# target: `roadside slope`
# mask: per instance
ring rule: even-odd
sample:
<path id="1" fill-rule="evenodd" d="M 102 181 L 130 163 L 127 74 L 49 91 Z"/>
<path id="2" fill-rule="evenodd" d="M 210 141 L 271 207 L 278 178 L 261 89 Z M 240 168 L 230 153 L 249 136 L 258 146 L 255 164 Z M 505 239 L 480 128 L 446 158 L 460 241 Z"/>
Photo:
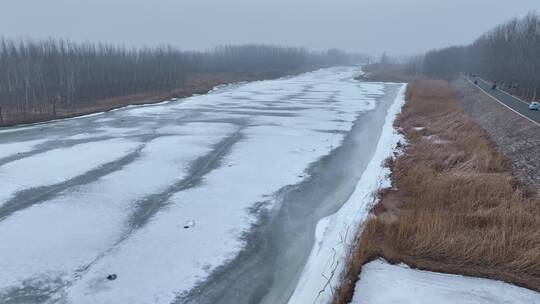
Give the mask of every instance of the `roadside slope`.
<path id="1" fill-rule="evenodd" d="M 496 145 L 498 150 L 511 160 L 513 171 L 520 180 L 540 193 L 540 127 L 518 115 L 494 101 L 465 80 L 461 78 L 451 83 L 452 88 L 456 94 L 456 99 L 466 114 L 472 118 L 476 123 L 485 129 L 490 138 Z"/>

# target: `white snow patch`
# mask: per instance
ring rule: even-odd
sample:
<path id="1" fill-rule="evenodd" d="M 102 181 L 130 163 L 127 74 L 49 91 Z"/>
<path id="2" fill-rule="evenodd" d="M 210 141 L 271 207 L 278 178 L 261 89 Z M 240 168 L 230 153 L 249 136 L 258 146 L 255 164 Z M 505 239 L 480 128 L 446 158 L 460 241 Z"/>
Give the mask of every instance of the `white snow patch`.
<path id="1" fill-rule="evenodd" d="M 234 128 L 230 124 L 224 123 L 207 123 L 193 122 L 188 124 L 182 125 L 167 125 L 156 129 L 154 133 L 161 135 L 167 135 L 171 134 L 178 135 L 203 136 L 210 134 L 219 134 L 223 135 L 227 134 L 232 133 Z"/>
<path id="2" fill-rule="evenodd" d="M 0 159 L 20 153 L 23 153 L 31 151 L 35 148 L 34 147 L 47 141 L 49 140 L 47 139 L 38 139 L 36 140 L 32 140 L 26 141 L 0 144 Z"/>
<path id="3" fill-rule="evenodd" d="M 138 134 L 145 133 L 148 131 L 143 128 L 137 127 L 118 127 L 105 126 L 101 127 L 94 129 L 99 132 L 99 135 L 116 136 L 123 136 L 134 135 Z"/>
<path id="4" fill-rule="evenodd" d="M 110 117 L 106 117 L 108 118 L 103 118 L 95 119 L 94 122 L 97 123 L 106 123 L 116 121 L 118 120 L 118 118 Z"/>
<path id="5" fill-rule="evenodd" d="M 109 135 L 104 132 L 91 133 L 89 132 L 85 132 L 77 134 L 70 136 L 68 136 L 62 139 L 67 140 L 90 140 L 98 138 L 101 136 L 105 136 Z"/>
<path id="6" fill-rule="evenodd" d="M 429 141 L 433 142 L 433 143 L 441 145 L 450 143 L 450 141 L 441 139 L 439 136 L 434 135 L 430 135 L 428 136 L 424 136 L 423 139 Z"/>
<path id="7" fill-rule="evenodd" d="M 68 180 L 106 163 L 113 161 L 125 155 L 137 147 L 141 143 L 119 139 L 92 142 L 76 145 L 72 147 L 55 149 L 8 163 L 0 167 L 0 205 L 2 205 L 8 200 L 18 191 L 25 189 L 42 186 L 57 184 Z"/>
<path id="8" fill-rule="evenodd" d="M 165 104 L 154 104 L 150 106 L 140 107 L 136 107 L 120 112 L 124 115 L 135 116 L 151 116 L 160 115 L 168 113 L 173 110 L 170 108 L 163 105 Z"/>
<path id="9" fill-rule="evenodd" d="M 456 303 L 479 304 L 531 304 L 540 303 L 540 293 L 499 281 L 431 272 L 412 269 L 404 265 L 391 265 L 383 260 L 377 260 L 364 265 L 355 290 L 355 294 L 351 304 L 386 304 L 390 303 L 409 304 L 452 304 Z"/>
<path id="10" fill-rule="evenodd" d="M 389 170 L 383 166 L 384 160 L 388 157 L 392 156 L 392 152 L 397 144 L 402 138 L 393 127 L 393 123 L 396 116 L 400 111 L 405 101 L 405 93 L 406 85 L 402 85 L 397 97 L 387 114 L 385 123 L 374 155 L 363 174 L 351 196 L 338 212 L 319 221 L 316 231 L 316 241 L 298 284 L 289 302 L 293 304 L 314 303 L 330 303 L 332 296 L 332 292 L 339 282 L 340 276 L 348 253 L 348 249 L 354 241 L 358 229 L 368 216 L 370 207 L 375 203 L 374 193 L 377 189 L 390 186 L 390 182 L 388 178 Z"/>

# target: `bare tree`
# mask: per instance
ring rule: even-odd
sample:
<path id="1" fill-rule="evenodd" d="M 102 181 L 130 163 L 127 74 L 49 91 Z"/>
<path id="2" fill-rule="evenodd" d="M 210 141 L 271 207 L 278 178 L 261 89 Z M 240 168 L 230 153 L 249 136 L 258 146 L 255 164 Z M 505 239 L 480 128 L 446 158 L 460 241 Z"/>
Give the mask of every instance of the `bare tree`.
<path id="1" fill-rule="evenodd" d="M 83 43 L 79 44 L 60 39 L 38 40 L 15 40 L 0 38 L 0 105 L 4 112 L 4 119 L 7 111 L 22 113 L 47 113 L 54 117 L 57 106 L 77 108 L 82 104 L 90 104 L 103 99 L 142 93 L 165 92 L 182 87 L 189 76 L 200 73 L 268 73 L 283 74 L 300 68 L 325 66 L 346 63 L 349 59 L 343 51 L 331 50 L 324 52 L 311 52 L 303 48 L 298 48 L 258 45 L 222 46 L 208 52 L 184 52 L 169 46 L 153 48 L 130 49 L 104 44 Z"/>
<path id="2" fill-rule="evenodd" d="M 538 98 L 540 92 L 540 13 L 531 13 L 521 19 L 517 18 L 499 26 L 483 35 L 470 45 L 463 47 L 453 47 L 429 52 L 424 59 L 423 69 L 426 74 L 445 77 L 450 77 L 460 72 L 466 72 L 478 74 L 490 80 L 497 81 L 517 94 L 530 99 Z"/>

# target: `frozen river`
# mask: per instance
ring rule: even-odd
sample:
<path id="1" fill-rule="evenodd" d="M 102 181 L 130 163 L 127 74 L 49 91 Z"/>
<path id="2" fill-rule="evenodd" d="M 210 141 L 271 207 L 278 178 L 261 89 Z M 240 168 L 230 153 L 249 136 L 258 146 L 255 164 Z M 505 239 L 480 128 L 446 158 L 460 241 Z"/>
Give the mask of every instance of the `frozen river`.
<path id="1" fill-rule="evenodd" d="M 341 67 L 321 70 L 287 78 L 227 86 L 206 94 L 163 104 L 127 108 L 92 116 L 24 127 L 0 130 L 0 303 L 15 303 L 133 304 L 172 303 L 286 303 L 293 293 L 315 242 L 315 229 L 319 220 L 338 211 L 350 196 L 376 150 L 387 114 L 402 86 L 397 84 L 363 83 L 352 80 L 359 71 L 357 67 Z"/>

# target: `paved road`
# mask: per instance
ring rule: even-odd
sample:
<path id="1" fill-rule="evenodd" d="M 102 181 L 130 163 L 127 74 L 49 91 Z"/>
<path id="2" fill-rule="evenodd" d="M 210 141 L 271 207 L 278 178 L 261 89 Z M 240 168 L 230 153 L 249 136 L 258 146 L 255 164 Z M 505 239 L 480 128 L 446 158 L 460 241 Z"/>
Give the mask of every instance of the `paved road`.
<path id="1" fill-rule="evenodd" d="M 389 107 L 393 104 L 400 85 L 359 83 L 353 79 L 358 70 L 355 66 L 319 70 L 294 77 L 229 86 L 210 93 L 165 104 L 133 107 L 92 116 L 37 125 L 0 130 L 0 303 L 146 304 L 193 303 L 285 303 L 295 286 L 313 246 L 316 224 L 320 219 L 336 212 L 348 199 L 375 151 Z"/>
<path id="2" fill-rule="evenodd" d="M 504 105 L 523 117 L 540 126 L 540 111 L 533 111 L 528 109 L 529 103 L 511 95 L 501 90 L 492 90 L 492 83 L 489 82 L 477 77 L 478 83 L 478 87 L 488 95 L 500 103 Z M 472 83 L 474 83 L 475 77 L 466 76 L 466 78 Z"/>

